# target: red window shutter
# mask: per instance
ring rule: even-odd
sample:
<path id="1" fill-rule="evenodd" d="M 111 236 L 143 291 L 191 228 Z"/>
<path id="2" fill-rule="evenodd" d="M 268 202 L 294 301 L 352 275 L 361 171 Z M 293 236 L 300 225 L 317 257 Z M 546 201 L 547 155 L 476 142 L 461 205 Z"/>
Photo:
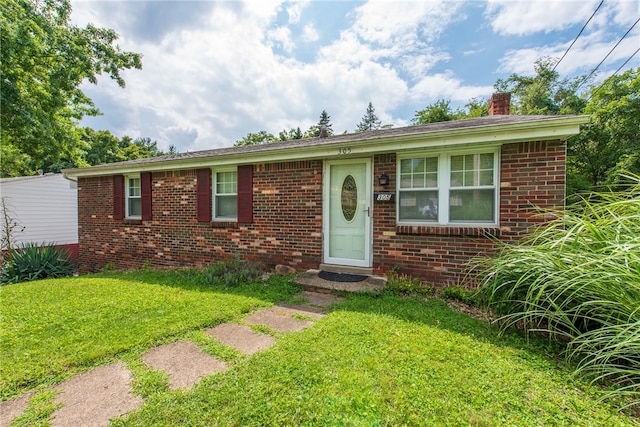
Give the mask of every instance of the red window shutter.
<path id="1" fill-rule="evenodd" d="M 141 189 L 140 187 L 141 203 L 141 214 L 142 220 L 152 220 L 152 172 L 144 172 L 140 174 L 140 181 Z"/>
<path id="2" fill-rule="evenodd" d="M 113 178 L 113 218 L 116 220 L 122 220 L 124 217 L 124 175 L 114 175 Z"/>
<path id="3" fill-rule="evenodd" d="M 238 167 L 237 174 L 238 181 L 237 186 L 238 214 L 237 212 L 238 223 L 253 223 L 253 165 L 243 165 Z"/>
<path id="4" fill-rule="evenodd" d="M 210 222 L 211 220 L 212 199 L 211 179 L 211 169 L 205 168 L 196 170 L 197 186 L 197 222 Z"/>

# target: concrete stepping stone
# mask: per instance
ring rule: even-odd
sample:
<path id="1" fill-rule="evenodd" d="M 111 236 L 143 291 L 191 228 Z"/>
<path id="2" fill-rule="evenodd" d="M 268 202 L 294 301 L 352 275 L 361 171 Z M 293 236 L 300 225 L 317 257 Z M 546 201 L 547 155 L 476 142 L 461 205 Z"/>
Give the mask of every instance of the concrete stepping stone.
<path id="1" fill-rule="evenodd" d="M 203 352 L 192 341 L 182 341 L 159 346 L 152 349 L 142 356 L 143 362 L 154 369 L 163 370 L 169 374 L 170 388 L 174 389 L 179 388 L 189 388 L 206 376 L 214 373 L 223 371 L 227 369 L 226 364 Z"/>
<path id="2" fill-rule="evenodd" d="M 122 362 L 119 362 L 99 367 L 77 375 L 53 388 L 62 392 L 53 399 L 56 404 L 64 404 L 62 408 L 53 413 L 51 421 L 53 427 L 100 426 L 107 426 L 110 419 L 120 416 L 138 408 L 143 404 L 143 399 L 132 394 L 130 386 L 132 375 Z"/>
<path id="3" fill-rule="evenodd" d="M 207 329 L 207 333 L 218 340 L 223 344 L 236 349 L 246 354 L 250 355 L 257 352 L 265 350 L 275 344 L 276 340 L 271 335 L 257 333 L 247 326 L 231 323 L 225 323 L 217 326 L 213 328 Z"/>
<path id="4" fill-rule="evenodd" d="M 12 421 L 24 413 L 28 406 L 29 400 L 36 393 L 28 392 L 16 398 L 0 402 L 0 427 L 9 427 Z"/>
<path id="5" fill-rule="evenodd" d="M 302 314 L 309 317 L 309 312 L 303 312 L 291 308 L 279 306 L 275 306 L 270 308 L 257 312 L 249 316 L 244 320 L 251 324 L 260 324 L 265 325 L 277 332 L 292 332 L 301 331 L 312 325 L 313 321 L 298 319 L 290 317 L 295 314 Z"/>
<path id="6" fill-rule="evenodd" d="M 334 295 L 323 293 L 307 291 L 304 291 L 294 297 L 301 298 L 307 300 L 309 305 L 316 306 L 327 308 L 333 304 L 339 302 L 344 301 L 344 298 L 334 296 Z"/>

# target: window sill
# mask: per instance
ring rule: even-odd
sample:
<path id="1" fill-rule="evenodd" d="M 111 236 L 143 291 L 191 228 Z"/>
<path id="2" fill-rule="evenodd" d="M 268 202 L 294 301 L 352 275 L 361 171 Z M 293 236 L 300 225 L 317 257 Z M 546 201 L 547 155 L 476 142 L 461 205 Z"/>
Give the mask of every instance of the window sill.
<path id="1" fill-rule="evenodd" d="M 430 235 L 443 236 L 459 236 L 482 237 L 500 237 L 501 231 L 499 227 L 490 225 L 488 226 L 460 226 L 452 225 L 448 226 L 436 225 L 396 225 L 396 234 L 401 235 L 419 235 L 426 236 Z"/>
<path id="2" fill-rule="evenodd" d="M 141 225 L 142 223 L 142 219 L 140 218 L 126 218 L 122 221 L 126 224 L 137 225 Z"/>
<path id="3" fill-rule="evenodd" d="M 223 229 L 230 228 L 238 228 L 238 224 L 237 222 L 229 221 L 213 221 L 209 223 L 212 228 L 225 228 Z"/>

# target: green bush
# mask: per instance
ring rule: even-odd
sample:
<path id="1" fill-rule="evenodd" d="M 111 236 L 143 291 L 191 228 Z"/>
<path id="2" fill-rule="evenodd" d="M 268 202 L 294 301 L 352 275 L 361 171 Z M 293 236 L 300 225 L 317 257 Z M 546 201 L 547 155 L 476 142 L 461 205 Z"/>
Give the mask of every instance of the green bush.
<path id="1" fill-rule="evenodd" d="M 400 274 L 397 267 L 395 267 L 389 271 L 387 275 L 387 283 L 385 287 L 385 291 L 398 295 L 405 296 L 425 296 L 432 295 L 434 291 L 433 287 L 429 284 L 422 282 L 419 278 L 415 278 L 405 274 Z"/>
<path id="2" fill-rule="evenodd" d="M 577 372 L 614 384 L 616 395 L 631 395 L 636 404 L 640 404 L 640 181 L 629 190 L 619 193 L 601 193 L 572 206 L 556 220 L 540 228 L 530 237 L 517 244 L 505 245 L 497 256 L 480 262 L 482 299 L 501 317 L 504 326 L 523 325 L 527 331 L 541 331 L 567 345 L 567 357 L 577 363 Z"/>
<path id="3" fill-rule="evenodd" d="M 62 248 L 58 248 L 49 244 L 39 245 L 32 243 L 26 243 L 15 249 L 3 253 L 0 268 L 0 285 L 37 280 L 47 278 L 51 278 L 71 276 L 75 270 L 75 266 L 68 251 Z"/>
<path id="4" fill-rule="evenodd" d="M 463 287 L 459 286 L 450 286 L 440 289 L 439 294 L 440 298 L 449 299 L 459 301 L 464 303 L 473 305 L 477 304 L 477 300 L 473 292 Z"/>
<path id="5" fill-rule="evenodd" d="M 253 281 L 261 277 L 264 273 L 265 269 L 261 263 L 249 261 L 238 257 L 232 259 L 224 262 L 221 262 L 207 268 L 204 274 L 205 283 L 209 285 L 220 285 L 233 287 L 244 283 Z"/>

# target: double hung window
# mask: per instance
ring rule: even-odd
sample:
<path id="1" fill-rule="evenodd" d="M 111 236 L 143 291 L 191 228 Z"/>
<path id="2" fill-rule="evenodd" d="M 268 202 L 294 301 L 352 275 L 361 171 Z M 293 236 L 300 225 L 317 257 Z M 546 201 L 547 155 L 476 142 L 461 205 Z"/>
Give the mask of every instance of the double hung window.
<path id="1" fill-rule="evenodd" d="M 496 184 L 498 179 L 498 151 L 485 151 L 480 152 L 400 157 L 398 163 L 398 193 L 397 214 L 399 223 L 416 224 L 429 223 L 445 225 L 454 224 L 497 224 L 498 193 Z"/>
<path id="2" fill-rule="evenodd" d="M 213 204 L 214 220 L 237 220 L 238 197 L 237 196 L 237 170 L 231 171 L 218 171 L 214 173 L 213 192 Z"/>
<path id="3" fill-rule="evenodd" d="M 125 176 L 125 196 L 126 214 L 126 218 L 130 218 L 137 219 L 142 217 L 141 188 L 140 175 L 135 176 Z"/>

